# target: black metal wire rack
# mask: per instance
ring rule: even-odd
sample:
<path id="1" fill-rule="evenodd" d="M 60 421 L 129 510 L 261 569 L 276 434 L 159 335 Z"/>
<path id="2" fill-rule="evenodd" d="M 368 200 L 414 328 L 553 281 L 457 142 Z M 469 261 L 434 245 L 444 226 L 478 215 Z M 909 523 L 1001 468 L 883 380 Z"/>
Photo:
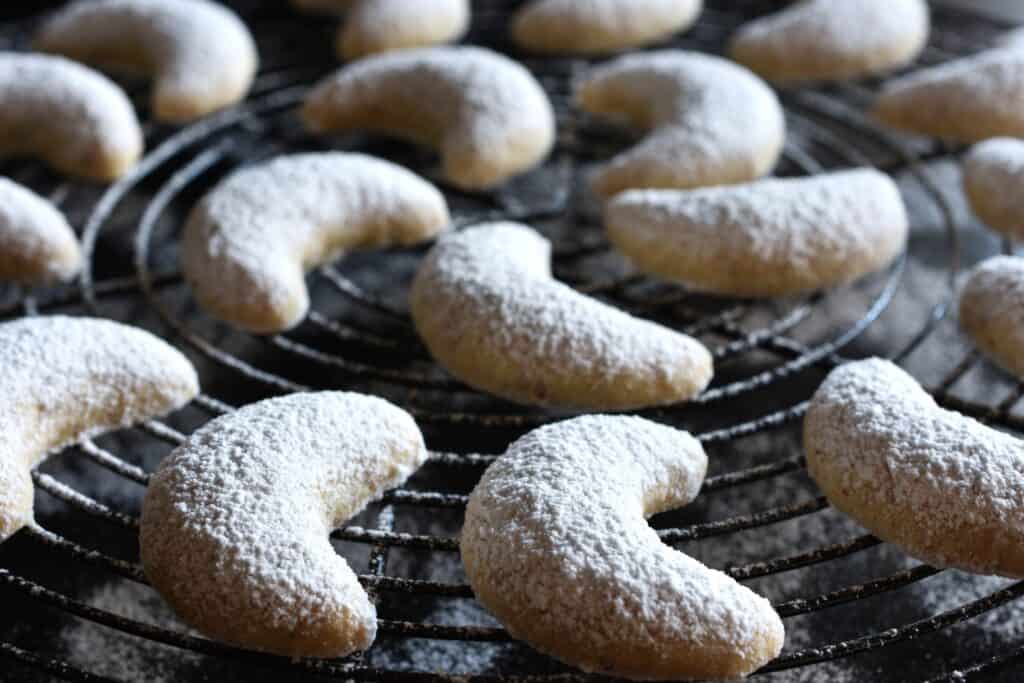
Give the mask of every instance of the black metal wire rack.
<path id="1" fill-rule="evenodd" d="M 67 449 L 36 471 L 38 521 L 0 547 L 0 658 L 20 670 L 75 681 L 127 680 L 114 665 L 94 674 L 50 643 L 49 614 L 89 622 L 117 633 L 132 648 L 159 646 L 203 656 L 201 666 L 253 680 L 258 676 L 436 683 L 566 683 L 600 678 L 581 674 L 511 643 L 506 632 L 473 607 L 472 593 L 457 567 L 457 533 L 466 494 L 484 468 L 517 434 L 565 415 L 512 406 L 474 392 L 439 371 L 416 339 L 403 306 L 403 294 L 422 248 L 352 255 L 311 275 L 312 309 L 304 325 L 286 334 L 257 339 L 215 323 L 196 309 L 176 269 L 176 242 L 183 215 L 196 198 L 232 169 L 279 153 L 330 148 L 359 149 L 400 161 L 443 186 L 458 225 L 499 218 L 530 222 L 556 240 L 556 273 L 581 290 L 700 337 L 714 350 L 718 379 L 699 400 L 642 414 L 698 433 L 712 460 L 712 474 L 695 504 L 652 520 L 663 540 L 723 569 L 773 599 L 792 636 L 783 654 L 756 675 L 782 681 L 830 679 L 823 663 L 874 660 L 867 670 L 851 664 L 852 680 L 886 680 L 889 667 L 905 680 L 966 680 L 1014 670 L 1024 662 L 1024 639 L 1001 638 L 990 650 L 957 647 L 974 618 L 1016 605 L 1024 583 L 1006 583 L 984 595 L 937 608 L 922 607 L 920 588 L 952 573 L 918 564 L 835 514 L 807 478 L 797 436 L 807 397 L 828 370 L 847 358 L 876 352 L 916 368 L 942 404 L 1010 430 L 1024 431 L 1018 408 L 1024 387 L 990 370 L 955 334 L 948 319 L 957 275 L 992 244 L 964 239 L 965 223 L 933 163 L 956 158 L 959 150 L 886 132 L 863 115 L 877 81 L 783 92 L 791 134 L 779 175 L 811 174 L 849 166 L 874 165 L 897 176 L 912 200 L 915 231 L 908 254 L 885 272 L 840 290 L 771 303 L 715 300 L 629 273 L 601 236 L 600 216 L 583 183 L 588 168 L 628 142 L 628 134 L 582 115 L 570 106 L 570 85 L 585 61 L 522 56 L 504 37 L 512 2 L 477 2 L 469 42 L 489 45 L 522 59 L 547 88 L 558 113 L 560 136 L 554 155 L 543 168 L 492 194 L 466 194 L 442 185 L 429 153 L 362 135 L 323 141 L 304 134 L 293 112 L 310 85 L 336 65 L 330 52 L 332 23 L 254 1 L 235 3 L 260 40 L 263 67 L 247 103 L 180 129 L 145 123 L 149 153 L 131 174 L 107 188 L 68 183 L 35 164 L 4 161 L 0 171 L 49 195 L 80 227 L 88 265 L 76 285 L 47 292 L 8 291 L 0 305 L 3 318 L 59 311 L 108 316 L 149 328 L 187 350 L 201 371 L 205 393 L 179 414 Z M 341 552 L 354 563 L 380 610 L 379 644 L 364 654 L 341 660 L 292 660 L 243 650 L 91 604 L 70 575 L 89 575 L 93 582 L 147 583 L 135 558 L 138 500 L 153 465 L 200 423 L 253 400 L 285 392 L 340 387 L 381 394 L 415 414 L 434 450 L 422 473 L 333 536 Z M 978 17 L 936 9 L 934 36 L 920 63 L 935 63 L 984 48 L 1002 27 Z M 738 22 L 776 7 L 777 2 L 710 2 L 698 26 L 674 42 L 680 46 L 717 52 Z M 497 646 L 504 654 L 481 670 L 422 668 L 400 654 L 407 642 L 450 642 L 456 653 Z M 11 47 L 24 49 L 34 18 L 0 30 Z M 146 87 L 126 84 L 146 122 Z M 479 618 L 451 623 L 447 602 L 472 606 L 457 613 Z M 920 668 L 896 665 L 897 657 L 920 657 Z M 983 387 L 969 396 L 957 391 L 964 384 Z"/>

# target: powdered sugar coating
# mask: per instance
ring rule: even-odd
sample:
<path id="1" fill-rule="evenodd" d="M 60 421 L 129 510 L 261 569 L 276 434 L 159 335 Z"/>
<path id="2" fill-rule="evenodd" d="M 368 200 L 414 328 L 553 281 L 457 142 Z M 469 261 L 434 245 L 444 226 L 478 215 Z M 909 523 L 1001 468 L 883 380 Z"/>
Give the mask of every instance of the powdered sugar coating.
<path id="1" fill-rule="evenodd" d="M 687 188 L 750 181 L 770 171 L 781 153 L 785 136 L 785 122 L 779 99 L 765 83 L 746 68 L 717 57 L 687 51 L 669 50 L 624 56 L 591 70 L 576 87 L 576 101 L 584 110 L 599 115 L 625 118 L 629 123 L 651 131 L 639 144 L 615 157 L 592 177 L 596 192 L 606 197 L 631 188 Z"/>
<path id="2" fill-rule="evenodd" d="M 949 61 L 937 66 L 925 68 L 891 81 L 884 86 L 874 106 L 873 115 L 884 123 L 912 132 L 959 142 L 971 143 L 998 136 L 1024 137 L 1024 43 L 1011 41 L 1005 45 L 987 50 L 972 56 Z"/>
<path id="3" fill-rule="evenodd" d="M 119 177 L 135 164 L 142 152 L 143 140 L 139 124 L 128 98 L 118 86 L 101 74 L 63 58 L 0 51 L 0 99 L 4 104 L 0 113 L 0 153 L 40 157 L 61 172 L 94 180 L 109 181 Z"/>
<path id="4" fill-rule="evenodd" d="M 703 6 L 703 0 L 533 0 L 518 10 L 513 20 L 512 33 L 517 43 L 529 50 L 551 53 L 600 54 L 612 53 L 657 42 L 689 27 L 698 17 Z"/>
<path id="5" fill-rule="evenodd" d="M 476 47 L 437 47 L 399 51 L 367 57 L 351 64 L 323 80 L 307 98 L 302 112 L 308 128 L 318 132 L 366 130 L 390 134 L 439 149 L 446 178 L 463 189 L 482 189 L 494 187 L 542 162 L 553 145 L 555 134 L 554 114 L 545 92 L 525 67 L 493 51 Z"/>
<path id="6" fill-rule="evenodd" d="M 146 491 L 141 520 L 140 550 L 147 577 L 181 617 L 210 636 L 247 647 L 293 656 L 341 656 L 370 645 L 376 634 L 376 610 L 349 565 L 332 549 L 329 532 L 388 490 L 404 482 L 428 457 L 421 434 L 409 414 L 379 398 L 344 392 L 321 392 L 290 395 L 258 402 L 206 424 L 162 462 Z"/>
<path id="7" fill-rule="evenodd" d="M 302 321 L 310 304 L 304 277 L 306 270 L 332 260 L 350 249 L 414 243 L 431 237 L 447 227 L 450 220 L 445 200 L 437 188 L 400 166 L 365 155 L 344 153 L 312 153 L 285 156 L 239 171 L 220 183 L 193 209 L 183 234 L 182 263 L 184 274 L 200 303 L 212 314 L 245 330 L 268 334 L 290 328 Z"/>
<path id="8" fill-rule="evenodd" d="M 337 41 L 337 52 L 343 59 L 353 59 L 370 54 L 392 50 L 437 45 L 456 41 L 468 30 L 471 12 L 469 0 L 419 0 L 412 2 L 405 0 L 292 0 L 293 6 L 304 11 L 346 15 L 346 20 L 339 31 Z"/>
<path id="9" fill-rule="evenodd" d="M 244 23 L 232 12 L 220 4 L 205 0 L 79 0 L 56 13 L 40 30 L 36 38 L 38 48 L 100 67 L 143 72 L 155 79 L 152 101 L 153 112 L 158 119 L 171 122 L 189 121 L 239 101 L 247 94 L 257 69 L 258 58 L 255 43 Z"/>
<path id="10" fill-rule="evenodd" d="M 1019 190 L 1024 184 L 1024 141 L 1003 137 L 990 139 L 974 146 L 964 158 L 962 167 L 964 190 L 973 211 L 990 228 L 1011 239 L 1024 239 L 1024 197 Z"/>
<path id="11" fill-rule="evenodd" d="M 550 267 L 550 242 L 529 227 L 513 223 L 490 223 L 471 228 L 441 238 L 419 267 L 411 292 L 411 311 L 416 328 L 434 357 L 453 374 L 469 384 L 502 397 L 523 403 L 614 410 L 679 402 L 693 397 L 705 388 L 713 375 L 711 355 L 696 339 L 631 315 L 579 293 L 552 278 Z"/>
<path id="12" fill-rule="evenodd" d="M 504 623 L 511 633 L 547 653 L 588 671 L 645 679 L 736 678 L 751 672 L 779 654 L 784 636 L 783 624 L 767 601 L 728 577 L 663 544 L 644 517 L 689 503 L 698 495 L 708 462 L 700 444 L 687 433 L 634 417 L 586 416 L 536 429 L 515 442 L 485 473 L 470 497 L 461 538 L 461 554 L 468 578 L 478 599 Z"/>
<path id="13" fill-rule="evenodd" d="M 411 3 L 407 0 L 361 0 L 353 4 L 338 35 L 338 52 L 343 58 L 352 59 L 379 52 L 435 45 L 457 41 L 467 30 L 470 18 L 469 0 L 417 0 Z"/>
<path id="14" fill-rule="evenodd" d="M 1024 377 L 1024 258 L 1013 256 L 996 256 L 981 263 L 969 272 L 960 294 L 959 307 L 959 317 L 962 328 L 971 338 L 975 345 L 1001 366 L 1008 370 L 1018 377 Z"/>
<path id="15" fill-rule="evenodd" d="M 33 488 L 30 472 L 45 456 L 79 440 L 176 410 L 194 397 L 199 389 L 196 372 L 182 353 L 145 331 L 102 319 L 48 316 L 26 318 L 0 325 L 0 386 L 5 387 L 0 402 L 0 430 L 4 443 L 0 458 L 0 542 L 32 521 Z"/>
<path id="16" fill-rule="evenodd" d="M 912 377 L 889 361 L 873 359 L 844 365 L 833 371 L 814 395 L 804 422 L 804 445 L 810 473 L 835 507 L 851 516 L 879 537 L 903 547 L 910 554 L 933 565 L 1020 578 L 1024 575 L 1024 446 L 1019 440 L 962 415 L 940 408 Z"/>
<path id="17" fill-rule="evenodd" d="M 0 177 L 0 279 L 27 284 L 45 284 L 68 280 L 78 272 L 82 258 L 76 236 L 63 214 L 49 202 L 25 187 L 6 178 Z"/>
<path id="18" fill-rule="evenodd" d="M 752 21 L 740 27 L 730 43 L 731 57 L 772 81 L 785 83 L 859 78 L 885 72 L 908 64 L 916 58 L 927 42 L 930 24 L 928 4 L 922 0 L 802 0 L 778 12 Z"/>
<path id="19" fill-rule="evenodd" d="M 702 290 L 725 295 L 749 297 L 770 297 L 812 291 L 850 281 L 888 265 L 904 247 L 908 230 L 907 213 L 897 186 L 887 175 L 871 169 L 858 169 L 803 178 L 761 180 L 750 184 L 690 190 L 633 190 L 618 195 L 606 205 L 605 220 L 609 240 L 646 272 L 681 281 Z"/>

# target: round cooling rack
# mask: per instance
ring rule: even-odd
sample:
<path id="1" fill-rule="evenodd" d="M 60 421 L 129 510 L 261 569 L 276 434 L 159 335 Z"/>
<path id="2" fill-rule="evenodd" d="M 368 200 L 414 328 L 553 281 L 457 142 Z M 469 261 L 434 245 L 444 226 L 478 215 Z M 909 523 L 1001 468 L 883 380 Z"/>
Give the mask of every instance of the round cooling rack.
<path id="1" fill-rule="evenodd" d="M 3 162 L 0 171 L 52 198 L 80 229 L 88 263 L 79 282 L 53 291 L 4 290 L 0 305 L 3 318 L 54 312 L 99 315 L 147 328 L 183 348 L 199 369 L 205 393 L 175 416 L 85 442 L 51 458 L 35 473 L 37 522 L 0 546 L 0 681 L 165 681 L 330 679 L 422 683 L 572 683 L 603 678 L 578 673 L 516 642 L 474 601 L 458 560 L 457 538 L 466 497 L 486 465 L 520 433 L 567 415 L 512 405 L 471 390 L 438 369 L 415 337 L 404 296 L 424 247 L 353 254 L 310 275 L 312 310 L 303 325 L 284 334 L 260 338 L 235 331 L 199 312 L 177 270 L 177 248 L 183 218 L 198 198 L 233 169 L 286 152 L 353 148 L 399 162 L 442 186 L 458 227 L 496 218 L 527 222 L 552 237 L 558 278 L 624 309 L 700 337 L 716 355 L 716 381 L 697 401 L 641 413 L 700 435 L 710 457 L 710 475 L 697 502 L 651 520 L 664 541 L 737 578 L 770 599 L 785 620 L 788 638 L 782 655 L 755 676 L 771 682 L 844 681 L 1020 680 L 1024 660 L 1024 584 L 923 566 L 832 510 L 806 474 L 798 436 L 806 400 L 830 369 L 848 359 L 874 355 L 892 357 L 918 377 L 942 404 L 1006 429 L 1022 432 L 1024 387 L 987 365 L 959 334 L 950 306 L 961 271 L 1003 246 L 969 218 L 958 189 L 958 149 L 889 133 L 863 116 L 879 81 L 782 92 L 791 133 L 777 175 L 796 176 L 868 164 L 897 178 L 913 217 L 908 253 L 887 270 L 841 290 L 770 302 L 713 299 L 631 273 L 603 239 L 599 209 L 584 184 L 588 170 L 631 141 L 624 131 L 591 119 L 570 107 L 570 88 L 586 61 L 525 57 L 507 42 L 505 29 L 515 2 L 477 2 L 469 42 L 490 46 L 525 62 L 546 88 L 557 110 L 560 138 L 546 165 L 490 194 L 466 194 L 443 184 L 433 156 L 410 146 L 366 136 L 315 138 L 304 133 L 294 110 L 312 84 L 337 66 L 331 52 L 334 20 L 294 14 L 286 2 L 234 2 L 259 39 L 263 68 L 247 103 L 185 127 L 162 127 L 149 119 L 144 85 L 125 83 L 145 123 L 148 154 L 133 172 L 108 188 L 68 183 L 35 163 Z M 138 511 L 150 470 L 197 426 L 242 404 L 288 392 L 328 387 L 381 394 L 417 416 L 433 455 L 413 479 L 334 534 L 338 552 L 348 559 L 379 606 L 379 638 L 368 652 L 341 660 L 291 660 L 224 646 L 187 630 L 147 585 L 137 561 Z M 984 49 L 1004 27 L 982 18 L 936 7 L 932 40 L 917 67 Z M 740 22 L 778 7 L 778 2 L 709 2 L 699 24 L 672 44 L 716 53 Z M 0 29 L 7 49 L 26 49 L 37 15 Z"/>

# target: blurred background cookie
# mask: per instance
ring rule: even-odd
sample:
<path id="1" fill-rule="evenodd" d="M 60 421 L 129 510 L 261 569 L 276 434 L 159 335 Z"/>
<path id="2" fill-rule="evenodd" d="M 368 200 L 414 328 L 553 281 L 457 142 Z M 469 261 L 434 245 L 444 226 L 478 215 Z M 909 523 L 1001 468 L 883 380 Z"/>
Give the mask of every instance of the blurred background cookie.
<path id="1" fill-rule="evenodd" d="M 511 28 L 512 36 L 518 45 L 532 52 L 563 54 L 608 54 L 659 42 L 678 32 L 686 30 L 698 17 L 703 6 L 703 0 L 531 0 L 516 12 Z"/>

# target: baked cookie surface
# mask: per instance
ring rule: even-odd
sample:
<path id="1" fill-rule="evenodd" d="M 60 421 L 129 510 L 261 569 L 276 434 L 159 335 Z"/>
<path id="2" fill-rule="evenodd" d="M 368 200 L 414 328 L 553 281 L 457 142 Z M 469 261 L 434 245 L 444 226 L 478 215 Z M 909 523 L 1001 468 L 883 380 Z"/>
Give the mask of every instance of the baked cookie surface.
<path id="1" fill-rule="evenodd" d="M 308 128 L 320 133 L 364 130 L 396 136 L 439 150 L 446 179 L 463 190 L 491 189 L 543 162 L 555 140 L 555 122 L 551 104 L 539 83 L 523 66 L 491 50 L 474 47 L 441 47 L 405 50 L 362 58 L 321 81 L 306 98 L 302 114 Z"/>
<path id="2" fill-rule="evenodd" d="M 0 110 L 0 154 L 40 158 L 62 173 L 96 181 L 113 181 L 126 173 L 139 160 L 144 144 L 140 126 L 128 97 L 115 83 L 96 71 L 60 57 L 0 51 L 0 100 L 5 104 Z"/>
<path id="3" fill-rule="evenodd" d="M 202 0 L 79 0 L 57 12 L 36 34 L 36 45 L 41 50 L 62 55 L 97 67 L 146 74 L 154 79 L 151 106 L 156 119 L 167 122 L 187 122 L 245 99 L 258 67 L 257 49 L 253 38 L 243 22 L 232 12 L 219 3 Z"/>
<path id="4" fill-rule="evenodd" d="M 886 83 L 874 104 L 872 114 L 882 123 L 913 133 L 936 137 L 955 142 L 972 143 L 999 136 L 1024 137 L 1024 42 L 1012 42 L 980 53 L 916 71 Z"/>
<path id="5" fill-rule="evenodd" d="M 62 213 L 47 200 L 14 181 L 0 177 L 0 279 L 28 285 L 42 285 L 66 281 L 78 273 L 83 259 L 76 235 Z"/>
<path id="6" fill-rule="evenodd" d="M 962 415 L 939 407 L 911 376 L 889 361 L 873 359 L 845 364 L 831 373 L 812 398 L 804 423 L 804 446 L 809 472 L 833 505 L 881 538 L 898 545 L 917 558 L 937 566 L 1021 578 L 1024 574 L 1024 448 L 1020 440 Z"/>
<path id="7" fill-rule="evenodd" d="M 519 403 L 607 410 L 620 410 L 679 402 L 693 398 L 708 385 L 713 372 L 711 355 L 701 343 L 686 335 L 626 313 L 580 293 L 552 278 L 550 266 L 551 243 L 524 224 L 492 223 L 466 229 L 440 239 L 419 267 L 411 292 L 411 312 L 417 331 L 436 360 L 454 375 L 474 387 Z"/>
<path id="8" fill-rule="evenodd" d="M 181 258 L 183 272 L 198 301 L 211 314 L 242 329 L 261 334 L 283 331 L 301 322 L 310 306 L 304 273 L 353 249 L 415 243 L 429 238 L 448 227 L 450 219 L 443 195 L 429 183 L 398 165 L 361 154 L 335 152 L 287 155 L 238 171 L 217 185 L 193 209 L 184 230 Z"/>
<path id="9" fill-rule="evenodd" d="M 288 656 L 336 657 L 369 647 L 376 634 L 376 609 L 350 567 L 335 551 L 328 538 L 331 531 L 385 492 L 405 481 L 427 457 L 422 437 L 411 416 L 380 398 L 344 392 L 298 393 L 255 403 L 207 423 L 161 463 L 146 492 L 140 524 L 140 551 L 146 576 L 180 616 L 192 626 L 219 640 Z"/>
<path id="10" fill-rule="evenodd" d="M 964 190 L 973 211 L 987 226 L 1005 237 L 1012 239 L 1024 239 L 1024 197 L 1019 190 L 1024 184 L 1024 140 L 1002 137 L 989 139 L 974 146 L 964 158 L 962 165 Z"/>
<path id="11" fill-rule="evenodd" d="M 643 140 L 598 169 L 592 177 L 593 189 L 606 198 L 628 189 L 653 188 L 688 189 L 701 186 L 738 183 L 753 180 L 772 170 L 784 146 L 786 125 L 782 108 L 772 89 L 748 69 L 723 59 L 694 52 L 668 50 L 624 56 L 591 69 L 576 86 L 575 101 L 580 108 L 594 115 L 620 119 L 648 132 Z"/>
<path id="12" fill-rule="evenodd" d="M 80 440 L 171 412 L 189 402 L 199 391 L 197 375 L 190 362 L 180 352 L 146 331 L 102 319 L 43 315 L 0 324 L 0 378 L 6 390 L 0 404 L 4 448 L 0 452 L 0 542 L 32 521 L 33 488 L 31 470 L 47 455 Z"/>
<path id="13" fill-rule="evenodd" d="M 644 518 L 688 503 L 698 495 L 708 462 L 700 443 L 687 433 L 634 417 L 586 416 L 542 427 L 523 436 L 489 467 L 470 497 L 460 542 L 463 564 L 476 596 L 513 634 L 552 656 L 590 672 L 643 679 L 735 679 L 755 670 L 779 654 L 784 638 L 783 624 L 768 601 L 721 573 L 662 543 Z"/>
<path id="14" fill-rule="evenodd" d="M 887 266 L 904 249 L 908 231 L 907 212 L 896 184 L 886 175 L 870 168 L 792 179 L 766 179 L 748 184 L 688 190 L 632 190 L 618 195 L 605 206 L 605 225 L 610 242 L 643 271 L 683 282 L 699 290 L 717 294 L 742 297 L 773 297 L 813 291 L 851 281 Z"/>
<path id="15" fill-rule="evenodd" d="M 740 27 L 730 42 L 729 55 L 770 81 L 781 83 L 857 79 L 886 72 L 909 64 L 918 56 L 927 42 L 930 24 L 928 4 L 922 0 L 801 0 L 774 14 L 759 18 Z"/>
<path id="16" fill-rule="evenodd" d="M 969 272 L 960 293 L 959 306 L 959 316 L 961 327 L 979 349 L 999 365 L 1018 377 L 1024 377 L 1024 258 L 1013 256 L 996 256 L 981 263 Z"/>
<path id="17" fill-rule="evenodd" d="M 703 6 L 703 0 L 534 0 L 521 7 L 514 17 L 511 32 L 516 43 L 528 50 L 545 53 L 606 54 L 655 43 L 689 27 L 695 22 Z"/>
<path id="18" fill-rule="evenodd" d="M 360 0 L 353 3 L 339 32 L 337 40 L 337 54 L 346 59 L 354 59 L 374 53 L 444 44 L 457 41 L 468 29 L 471 14 L 469 0 L 371 0 Z"/>

